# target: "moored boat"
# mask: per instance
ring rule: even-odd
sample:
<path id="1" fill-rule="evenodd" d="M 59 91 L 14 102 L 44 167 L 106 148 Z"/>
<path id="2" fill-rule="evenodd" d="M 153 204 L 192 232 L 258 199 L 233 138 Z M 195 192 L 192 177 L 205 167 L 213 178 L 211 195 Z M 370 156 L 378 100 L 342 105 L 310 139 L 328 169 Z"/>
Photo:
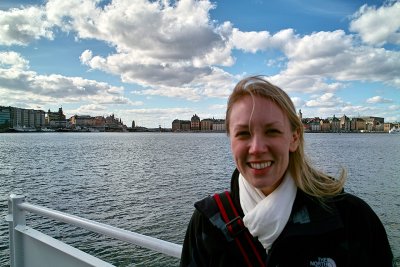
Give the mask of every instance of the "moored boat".
<path id="1" fill-rule="evenodd" d="M 394 127 L 388 131 L 390 132 L 388 133 L 393 134 L 400 134 L 400 128 L 396 128 Z"/>

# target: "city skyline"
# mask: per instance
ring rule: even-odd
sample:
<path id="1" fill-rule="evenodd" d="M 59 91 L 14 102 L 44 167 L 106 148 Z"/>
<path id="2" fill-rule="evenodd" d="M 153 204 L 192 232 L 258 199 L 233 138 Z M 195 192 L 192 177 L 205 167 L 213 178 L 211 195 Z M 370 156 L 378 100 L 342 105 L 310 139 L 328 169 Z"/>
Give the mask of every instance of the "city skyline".
<path id="1" fill-rule="evenodd" d="M 115 117 L 123 124 L 127 126 L 131 125 L 133 123 L 138 127 L 144 127 L 144 126 L 137 124 L 135 120 L 127 121 L 122 121 L 122 118 L 118 118 L 118 116 L 115 116 L 115 113 L 105 114 L 91 114 L 93 115 L 85 114 L 75 114 L 69 117 L 64 114 L 62 107 L 61 107 L 56 111 L 51 111 L 50 109 L 46 110 L 39 110 L 31 109 L 33 110 L 43 112 L 47 118 L 49 113 L 54 114 L 60 114 L 64 116 L 66 121 L 70 120 L 74 117 L 106 117 L 110 116 Z M 359 116 L 348 116 L 345 114 L 334 114 L 330 116 L 325 117 L 317 116 L 308 117 L 304 117 L 300 108 L 297 114 L 303 120 L 311 120 L 315 119 L 324 120 L 335 118 L 339 119 L 343 117 L 346 117 L 350 119 L 362 118 L 360 119 L 369 118 L 381 118 L 386 123 L 392 123 L 399 124 L 399 121 L 391 122 L 385 121 L 385 117 L 371 116 L 373 115 Z M 192 121 L 193 117 L 197 117 L 200 121 L 207 120 L 212 120 L 219 121 L 227 119 L 225 116 L 221 117 L 217 117 L 213 116 L 209 117 L 200 117 L 196 112 L 189 117 L 184 118 L 178 117 L 174 118 L 174 120 L 170 122 L 172 123 L 177 120 L 182 121 Z M 154 125 L 147 128 L 152 128 L 161 127 L 160 123 L 159 125 Z M 8 106 L 0 106 L 1 107 L 5 107 L 5 108 L 9 107 L 19 109 L 23 109 L 23 108 Z M 171 128 L 168 126 L 164 126 L 161 128 Z"/>
<path id="2" fill-rule="evenodd" d="M 224 118 L 227 98 L 237 81 L 246 76 L 262 74 L 267 75 L 269 80 L 287 91 L 296 106 L 296 110 L 301 109 L 304 117 L 346 116 L 350 117 L 375 116 L 385 118 L 385 122 L 400 122 L 400 54 L 399 49 L 400 1 L 315 1 L 284 0 L 274 3 L 259 0 L 241 1 L 196 1 L 192 0 L 170 1 L 104 1 L 78 0 L 68 1 L 8 0 L 0 2 L 0 105 L 30 109 L 55 110 L 62 106 L 66 116 L 115 114 L 128 126 L 133 120 L 143 127 L 169 127 L 173 120 L 180 117 L 191 117 L 194 113 L 203 118 Z"/>

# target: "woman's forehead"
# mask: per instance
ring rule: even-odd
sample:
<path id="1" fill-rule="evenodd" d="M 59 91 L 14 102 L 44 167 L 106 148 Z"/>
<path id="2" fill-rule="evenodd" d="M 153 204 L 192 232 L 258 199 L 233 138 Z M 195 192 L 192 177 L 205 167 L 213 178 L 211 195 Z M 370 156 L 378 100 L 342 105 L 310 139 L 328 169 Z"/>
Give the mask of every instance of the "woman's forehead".
<path id="1" fill-rule="evenodd" d="M 240 99 L 232 105 L 232 111 L 230 115 L 231 123 L 235 123 L 235 121 L 240 124 L 247 123 L 251 120 L 262 120 L 269 124 L 277 122 L 284 121 L 286 116 L 282 110 L 275 102 L 270 99 L 264 97 L 258 96 L 247 96 Z"/>

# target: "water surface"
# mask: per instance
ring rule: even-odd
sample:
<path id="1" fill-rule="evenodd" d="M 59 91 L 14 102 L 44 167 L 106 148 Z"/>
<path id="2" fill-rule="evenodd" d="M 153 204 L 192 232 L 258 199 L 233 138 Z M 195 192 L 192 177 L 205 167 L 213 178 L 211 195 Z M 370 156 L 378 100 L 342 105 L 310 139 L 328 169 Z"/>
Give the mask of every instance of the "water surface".
<path id="1" fill-rule="evenodd" d="M 2 218 L 7 214 L 7 198 L 10 193 L 24 194 L 29 202 L 172 242 L 182 244 L 187 225 L 193 210 L 193 203 L 206 196 L 229 188 L 231 174 L 234 168 L 229 148 L 229 141 L 225 134 L 215 133 L 28 133 L 24 134 L 0 134 L 0 209 Z M 380 217 L 387 231 L 396 259 L 400 259 L 400 164 L 400 136 L 385 134 L 306 134 L 306 149 L 315 165 L 333 175 L 337 175 L 342 167 L 347 169 L 349 174 L 346 190 L 366 200 Z M 178 266 L 178 260 L 84 230 L 29 214 L 29 225 L 63 241 L 117 266 Z M 0 225 L 0 266 L 8 265 L 8 226 L 3 219 Z"/>

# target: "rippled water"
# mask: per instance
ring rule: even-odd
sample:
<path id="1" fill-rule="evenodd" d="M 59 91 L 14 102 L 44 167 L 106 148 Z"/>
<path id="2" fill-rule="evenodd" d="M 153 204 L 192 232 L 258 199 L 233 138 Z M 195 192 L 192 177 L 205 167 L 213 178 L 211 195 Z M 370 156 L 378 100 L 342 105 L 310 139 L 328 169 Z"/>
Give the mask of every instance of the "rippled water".
<path id="1" fill-rule="evenodd" d="M 193 203 L 204 196 L 229 188 L 230 176 L 234 168 L 229 149 L 229 142 L 225 134 L 153 133 L 29 133 L 25 134 L 0 134 L 0 209 L 2 219 L 0 223 L 0 266 L 8 265 L 8 227 L 4 219 L 7 212 L 7 198 L 10 193 L 24 194 L 29 202 L 140 233 L 180 244 L 182 243 L 187 224 L 193 210 Z M 400 158 L 400 136 L 384 134 L 306 134 L 307 150 L 314 163 L 329 173 L 337 174 L 341 165 L 348 170 L 349 176 L 346 190 L 360 196 L 370 204 L 384 223 L 396 257 L 400 258 L 400 191 L 400 167 L 398 163 Z M 128 244 L 80 229 L 29 214 L 29 225 L 117 266 L 178 266 L 178 260 Z"/>

